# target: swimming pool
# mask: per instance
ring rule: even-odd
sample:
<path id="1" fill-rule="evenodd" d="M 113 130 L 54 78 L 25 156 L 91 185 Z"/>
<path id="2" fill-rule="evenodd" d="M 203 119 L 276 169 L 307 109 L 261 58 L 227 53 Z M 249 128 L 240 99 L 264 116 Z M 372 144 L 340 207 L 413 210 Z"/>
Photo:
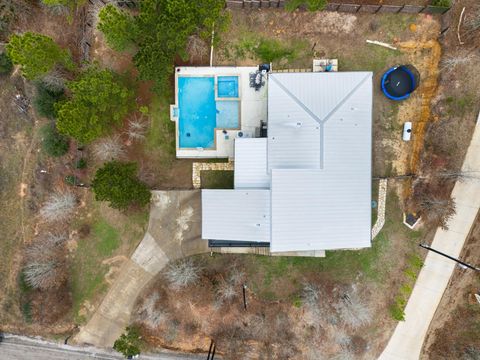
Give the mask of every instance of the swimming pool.
<path id="1" fill-rule="evenodd" d="M 218 97 L 221 98 L 238 98 L 238 76 L 218 76 L 217 79 L 217 87 Z"/>
<path id="2" fill-rule="evenodd" d="M 240 102 L 237 100 L 224 100 L 216 101 L 215 90 L 215 79 L 213 76 L 209 77 L 200 77 L 178 76 L 178 124 L 179 148 L 204 148 L 206 149 L 215 147 L 215 128 L 239 128 L 239 106 Z M 235 80 L 231 79 L 219 79 L 223 77 L 218 76 L 217 81 L 222 84 L 223 97 L 234 97 L 235 93 L 238 98 L 238 77 L 224 77 L 225 78 L 236 78 L 236 90 L 235 87 Z M 224 96 L 231 94 L 233 96 Z"/>

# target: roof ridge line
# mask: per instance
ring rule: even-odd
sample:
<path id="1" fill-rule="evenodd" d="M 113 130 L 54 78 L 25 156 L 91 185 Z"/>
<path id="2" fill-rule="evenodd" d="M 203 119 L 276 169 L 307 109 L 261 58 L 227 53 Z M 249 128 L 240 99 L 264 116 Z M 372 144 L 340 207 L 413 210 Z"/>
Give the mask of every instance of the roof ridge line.
<path id="1" fill-rule="evenodd" d="M 278 80 L 273 76 L 269 78 L 274 81 L 290 98 L 314 119 L 317 123 L 321 125 L 322 124 L 322 120 L 317 116 L 302 102 L 291 92 Z"/>
<path id="2" fill-rule="evenodd" d="M 353 89 L 339 102 L 337 104 L 325 117 L 322 121 L 322 125 L 326 123 L 334 114 L 340 107 L 344 105 L 344 104 L 360 87 L 372 74 L 373 73 L 369 72 L 367 74 Z"/>

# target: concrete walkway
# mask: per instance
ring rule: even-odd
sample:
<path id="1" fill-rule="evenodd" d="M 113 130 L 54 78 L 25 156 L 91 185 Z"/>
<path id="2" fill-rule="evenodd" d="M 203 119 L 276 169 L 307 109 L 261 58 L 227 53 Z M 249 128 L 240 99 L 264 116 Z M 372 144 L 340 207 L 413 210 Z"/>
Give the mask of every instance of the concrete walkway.
<path id="1" fill-rule="evenodd" d="M 431 321 L 447 286 L 456 264 L 452 261 L 430 251 L 425 261 L 405 310 L 405 321 L 398 324 L 387 346 L 379 359 L 386 360 L 410 359 L 415 360 L 419 359 L 423 343 Z M 456 203 L 456 213 L 450 220 L 448 224 L 449 230 L 438 229 L 433 240 L 431 247 L 457 258 L 460 254 L 464 243 L 480 207 L 480 182 L 475 179 L 466 179 L 465 181 L 456 183 L 452 195 Z M 480 171 L 480 115 L 462 168 L 465 171 Z"/>
<path id="2" fill-rule="evenodd" d="M 121 334 L 130 321 L 130 316 L 137 298 L 148 282 L 164 268 L 169 261 L 196 254 L 208 252 L 208 245 L 206 241 L 201 240 L 201 208 L 200 191 L 153 191 L 148 230 L 130 259 L 123 264 L 119 275 L 89 322 L 81 328 L 74 341 L 80 344 L 88 344 L 100 347 L 112 347 L 114 342 Z"/>

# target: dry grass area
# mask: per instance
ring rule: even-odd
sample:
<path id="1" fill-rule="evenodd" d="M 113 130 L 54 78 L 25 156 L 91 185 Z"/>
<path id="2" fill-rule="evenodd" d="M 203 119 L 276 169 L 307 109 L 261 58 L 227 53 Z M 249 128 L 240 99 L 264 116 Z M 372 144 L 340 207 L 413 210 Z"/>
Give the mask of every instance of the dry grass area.
<path id="1" fill-rule="evenodd" d="M 447 179 L 442 178 L 438 173 L 458 173 L 462 165 L 480 109 L 480 58 L 478 54 L 478 46 L 480 39 L 480 29 L 473 31 L 470 25 L 475 18 L 480 19 L 480 9 L 476 1 L 465 0 L 457 2 L 451 12 L 452 22 L 451 28 L 441 40 L 443 54 L 439 69 L 439 80 L 437 94 L 433 100 L 431 108 L 431 116 L 434 121 L 426 125 L 425 150 L 419 157 L 417 173 L 422 177 L 413 183 L 413 192 L 410 207 L 414 210 L 418 210 L 420 201 L 427 197 L 445 200 L 450 198 L 450 193 L 453 188 L 455 178 Z M 465 17 L 460 28 L 460 34 L 463 38 L 464 45 L 460 45 L 456 31 L 459 17 L 464 6 L 465 10 Z"/>
<path id="2" fill-rule="evenodd" d="M 28 205 L 23 197 L 21 197 L 22 179 L 26 184 L 30 179 L 32 174 L 30 172 L 32 165 L 30 161 L 24 161 L 30 154 L 34 124 L 31 114 L 22 114 L 13 101 L 19 90 L 23 92 L 25 88 L 23 80 L 18 78 L 12 79 L 2 76 L 0 80 L 2 84 L 0 91 L 0 137 L 0 197 L 3 209 L 0 213 L 0 226 L 1 232 L 0 251 L 3 256 L 3 260 L 0 264 L 0 318 L 2 323 L 19 316 L 19 310 L 15 303 L 17 291 L 17 272 L 21 258 L 20 254 L 24 244 L 24 232 L 26 237 L 32 235 L 31 221 L 26 220 L 23 224 L 21 215 L 25 210 L 28 216 Z M 23 187 L 24 192 L 29 185 Z"/>

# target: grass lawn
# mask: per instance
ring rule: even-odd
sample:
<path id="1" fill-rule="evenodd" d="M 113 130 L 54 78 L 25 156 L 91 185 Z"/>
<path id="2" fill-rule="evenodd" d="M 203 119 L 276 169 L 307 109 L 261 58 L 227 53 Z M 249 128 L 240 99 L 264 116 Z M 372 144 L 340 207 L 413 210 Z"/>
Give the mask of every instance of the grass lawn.
<path id="1" fill-rule="evenodd" d="M 86 313 L 81 309 L 87 300 L 91 305 L 96 305 L 96 301 L 101 299 L 108 288 L 108 284 L 105 280 L 105 275 L 109 272 L 110 266 L 116 266 L 120 263 L 103 263 L 108 259 L 119 255 L 129 257 L 137 245 L 142 239 L 148 223 L 148 211 L 126 215 L 97 203 L 91 205 L 93 209 L 91 216 L 83 218 L 75 225 L 80 228 L 87 226 L 91 229 L 88 235 L 78 241 L 78 246 L 73 257 L 71 267 L 71 284 L 73 303 L 73 317 L 76 323 L 84 323 L 87 318 Z"/>
<path id="2" fill-rule="evenodd" d="M 206 171 L 201 171 L 201 185 L 203 189 L 233 189 L 234 185 L 234 171 L 208 170 L 204 170 Z"/>

